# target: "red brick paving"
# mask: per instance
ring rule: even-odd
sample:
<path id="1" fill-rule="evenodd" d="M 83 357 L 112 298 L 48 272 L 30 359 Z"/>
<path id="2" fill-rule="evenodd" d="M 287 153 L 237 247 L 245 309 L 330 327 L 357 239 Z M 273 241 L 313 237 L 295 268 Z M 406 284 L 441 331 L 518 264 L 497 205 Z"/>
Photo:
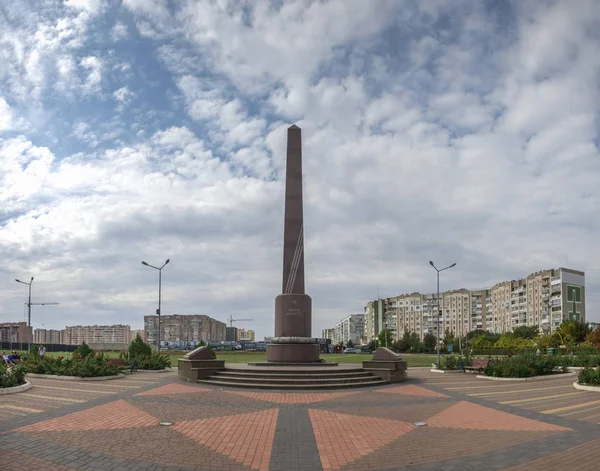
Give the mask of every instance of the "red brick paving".
<path id="1" fill-rule="evenodd" d="M 449 396 L 436 392 L 414 385 L 406 385 L 404 386 L 400 386 L 388 388 L 380 389 L 376 390 L 376 392 L 380 393 L 397 394 L 414 396 L 431 397 L 445 398 L 449 397 Z"/>
<path id="2" fill-rule="evenodd" d="M 154 417 L 134 407 L 124 400 L 119 400 L 110 403 L 95 407 L 82 411 L 66 415 L 62 417 L 41 422 L 17 429 L 14 431 L 27 432 L 50 431 L 77 431 L 119 429 L 145 427 L 159 424 L 158 420 Z"/>
<path id="3" fill-rule="evenodd" d="M 324 470 L 336 470 L 373 452 L 412 430 L 415 426 L 405 422 L 367 417 L 359 417 L 352 415 L 313 409 L 308 409 L 309 414 L 322 464 Z"/>
<path id="4" fill-rule="evenodd" d="M 428 426 L 433 427 L 439 427 L 465 429 L 480 430 L 510 430 L 533 431 L 566 431 L 570 429 L 514 415 L 475 404 L 464 401 L 461 401 L 427 420 Z"/>
<path id="5" fill-rule="evenodd" d="M 268 470 L 277 421 L 278 409 L 270 409 L 261 411 L 224 417 L 205 419 L 183 422 L 174 425 L 172 429 L 181 433 L 191 439 L 223 454 L 241 464 L 260 470 Z"/>
<path id="6" fill-rule="evenodd" d="M 302 404 L 315 403 L 343 397 L 358 394 L 356 391 L 329 393 L 283 393 L 261 392 L 239 391 L 227 391 L 228 394 L 233 394 L 246 397 L 257 400 L 280 404 Z"/>

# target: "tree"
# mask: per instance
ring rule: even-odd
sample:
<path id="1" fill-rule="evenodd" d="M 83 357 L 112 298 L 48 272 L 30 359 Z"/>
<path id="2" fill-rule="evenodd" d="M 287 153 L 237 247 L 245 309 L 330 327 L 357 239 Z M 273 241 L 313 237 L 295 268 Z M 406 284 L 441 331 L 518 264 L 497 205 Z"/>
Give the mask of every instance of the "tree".
<path id="1" fill-rule="evenodd" d="M 470 344 L 471 348 L 476 349 L 488 349 L 493 348 L 493 346 L 495 342 L 493 342 L 484 334 L 475 337 L 471 339 Z"/>
<path id="2" fill-rule="evenodd" d="M 410 335 L 410 351 L 414 353 L 421 353 L 423 349 L 423 346 L 417 333 L 413 331 Z"/>
<path id="3" fill-rule="evenodd" d="M 469 331 L 466 335 L 467 340 L 470 340 L 476 337 L 487 334 L 488 332 L 482 329 L 474 329 L 476 330 Z"/>
<path id="4" fill-rule="evenodd" d="M 432 352 L 436 350 L 436 339 L 434 334 L 430 332 L 427 332 L 424 336 L 423 342 L 424 344 L 424 348 L 426 352 Z"/>
<path id="5" fill-rule="evenodd" d="M 520 338 L 511 333 L 500 335 L 500 339 L 495 343 L 494 347 L 502 349 L 519 349 L 530 348 L 534 346 L 532 341 L 528 339 Z"/>
<path id="6" fill-rule="evenodd" d="M 557 347 L 560 345 L 560 341 L 558 336 L 554 335 L 539 335 L 535 340 L 535 344 L 536 342 L 537 346 L 546 348 L 553 347 Z"/>
<path id="7" fill-rule="evenodd" d="M 89 347 L 85 341 L 75 349 L 73 353 L 79 355 L 83 358 L 87 358 L 89 355 L 93 355 L 94 351 Z"/>
<path id="8" fill-rule="evenodd" d="M 391 348 L 394 341 L 393 338 L 392 331 L 388 329 L 385 329 L 380 332 L 379 337 L 379 346 L 382 347 L 386 347 Z"/>
<path id="9" fill-rule="evenodd" d="M 571 321 L 566 321 L 561 324 L 556 331 L 561 340 L 562 344 L 581 343 L 585 341 L 587 335 L 591 330 L 588 323 L 583 321 L 569 320 Z"/>
<path id="10" fill-rule="evenodd" d="M 513 330 L 514 337 L 520 338 L 527 339 L 531 340 L 538 336 L 539 330 L 537 326 L 527 327 L 529 326 L 519 326 Z"/>
<path id="11" fill-rule="evenodd" d="M 368 343 L 367 347 L 369 351 L 369 352 L 373 353 L 377 348 L 378 346 L 377 344 L 377 340 L 373 339 Z"/>
<path id="12" fill-rule="evenodd" d="M 352 348 L 354 347 L 354 343 L 350 338 L 346 344 L 346 345 L 348 348 Z"/>
<path id="13" fill-rule="evenodd" d="M 590 343 L 594 345 L 600 344 L 600 326 L 588 333 L 585 340 Z"/>
<path id="14" fill-rule="evenodd" d="M 134 340 L 131 343 L 129 347 L 129 359 L 131 360 L 143 358 L 152 356 L 152 349 L 150 345 L 144 342 L 138 334 Z"/>
<path id="15" fill-rule="evenodd" d="M 456 340 L 454 334 L 450 330 L 446 329 L 443 340 L 444 345 L 447 346 L 451 344 L 455 344 L 456 342 Z"/>

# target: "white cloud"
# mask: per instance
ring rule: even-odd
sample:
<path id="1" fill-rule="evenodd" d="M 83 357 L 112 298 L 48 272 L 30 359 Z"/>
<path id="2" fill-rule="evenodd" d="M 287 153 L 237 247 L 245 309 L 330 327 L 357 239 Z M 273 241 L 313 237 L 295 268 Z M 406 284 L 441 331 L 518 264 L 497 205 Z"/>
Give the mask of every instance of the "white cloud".
<path id="1" fill-rule="evenodd" d="M 110 32 L 110 36 L 112 40 L 116 42 L 122 39 L 123 39 L 127 38 L 128 34 L 128 29 L 126 25 L 120 22 L 117 22 L 112 28 Z"/>
<path id="2" fill-rule="evenodd" d="M 381 296 L 434 289 L 435 278 L 427 262 L 431 259 L 458 263 L 456 270 L 445 272 L 442 288 L 481 287 L 547 267 L 566 266 L 588 271 L 587 305 L 591 314 L 600 304 L 600 260 L 597 249 L 600 165 L 598 119 L 600 109 L 598 91 L 600 14 L 593 0 L 583 0 L 576 10 L 567 1 L 500 3 L 493 7 L 471 2 L 331 1 L 247 2 L 225 2 L 123 0 L 121 9 L 108 2 L 72 1 L 60 8 L 30 12 L 15 7 L 6 21 L 0 17 L 0 80 L 4 101 L 0 101 L 0 128 L 8 129 L 2 148 L 0 253 L 15 271 L 40 277 L 40 294 L 68 300 L 54 320 L 58 328 L 67 323 L 128 322 L 140 328 L 143 315 L 155 310 L 155 277 L 141 270 L 140 259 L 173 259 L 164 275 L 164 312 L 206 313 L 223 320 L 226 312 L 244 312 L 260 335 L 272 334 L 272 300 L 280 288 L 283 178 L 286 128 L 294 121 L 303 129 L 304 147 L 307 288 L 313 299 L 315 332 L 362 308 L 380 287 Z M 6 314 L 21 301 L 16 286 L 0 304 Z M 31 127 L 15 126 L 15 115 L 31 120 Z"/>
<path id="3" fill-rule="evenodd" d="M 4 130 L 8 130 L 12 128 L 13 124 L 13 114 L 11 108 L 3 97 L 0 97 L 0 132 Z"/>

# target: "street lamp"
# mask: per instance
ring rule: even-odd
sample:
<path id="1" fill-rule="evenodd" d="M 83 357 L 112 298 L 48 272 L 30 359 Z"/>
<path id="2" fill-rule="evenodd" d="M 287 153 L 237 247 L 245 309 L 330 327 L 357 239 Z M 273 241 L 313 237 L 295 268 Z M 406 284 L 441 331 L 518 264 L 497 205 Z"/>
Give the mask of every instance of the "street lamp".
<path id="1" fill-rule="evenodd" d="M 442 269 L 438 269 L 433 262 L 434 261 L 429 261 L 430 265 L 436 270 L 437 274 L 437 303 L 438 307 L 437 326 L 437 363 L 438 369 L 440 366 L 440 318 L 442 314 L 442 310 L 440 308 L 440 297 L 439 278 L 440 272 L 456 266 L 456 262 Z"/>
<path id="2" fill-rule="evenodd" d="M 158 307 L 157 311 L 158 317 L 158 327 L 157 348 L 158 352 L 160 353 L 160 346 L 161 326 L 161 322 L 160 318 L 161 314 L 161 298 L 162 270 L 170 261 L 170 259 L 167 259 L 164 264 L 160 267 L 153 266 L 144 261 L 140 262 L 144 265 L 158 270 L 159 274 L 159 288 Z"/>
<path id="3" fill-rule="evenodd" d="M 32 276 L 30 282 L 25 282 L 18 280 L 20 279 L 15 279 L 16 282 L 23 284 L 28 285 L 29 289 L 28 290 L 28 304 L 27 302 L 28 310 L 28 327 L 31 328 L 31 297 L 32 283 L 34 279 Z M 28 334 L 28 354 L 29 354 L 31 346 L 31 337 L 32 333 L 31 331 L 29 336 Z"/>

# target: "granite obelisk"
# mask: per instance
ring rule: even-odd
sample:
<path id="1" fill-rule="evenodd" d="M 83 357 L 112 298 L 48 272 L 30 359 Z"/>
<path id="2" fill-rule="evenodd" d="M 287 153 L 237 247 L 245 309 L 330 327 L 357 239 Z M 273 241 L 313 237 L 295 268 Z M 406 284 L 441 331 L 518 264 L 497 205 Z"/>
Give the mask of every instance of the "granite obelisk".
<path id="1" fill-rule="evenodd" d="M 285 195 L 282 293 L 275 300 L 275 336 L 272 340 L 272 344 L 267 346 L 267 360 L 271 362 L 292 363 L 311 363 L 319 361 L 319 346 L 311 335 L 312 326 L 311 317 L 312 302 L 310 297 L 305 293 L 304 272 L 304 238 L 303 215 L 302 158 L 301 128 L 294 125 L 287 129 L 287 145 Z"/>

